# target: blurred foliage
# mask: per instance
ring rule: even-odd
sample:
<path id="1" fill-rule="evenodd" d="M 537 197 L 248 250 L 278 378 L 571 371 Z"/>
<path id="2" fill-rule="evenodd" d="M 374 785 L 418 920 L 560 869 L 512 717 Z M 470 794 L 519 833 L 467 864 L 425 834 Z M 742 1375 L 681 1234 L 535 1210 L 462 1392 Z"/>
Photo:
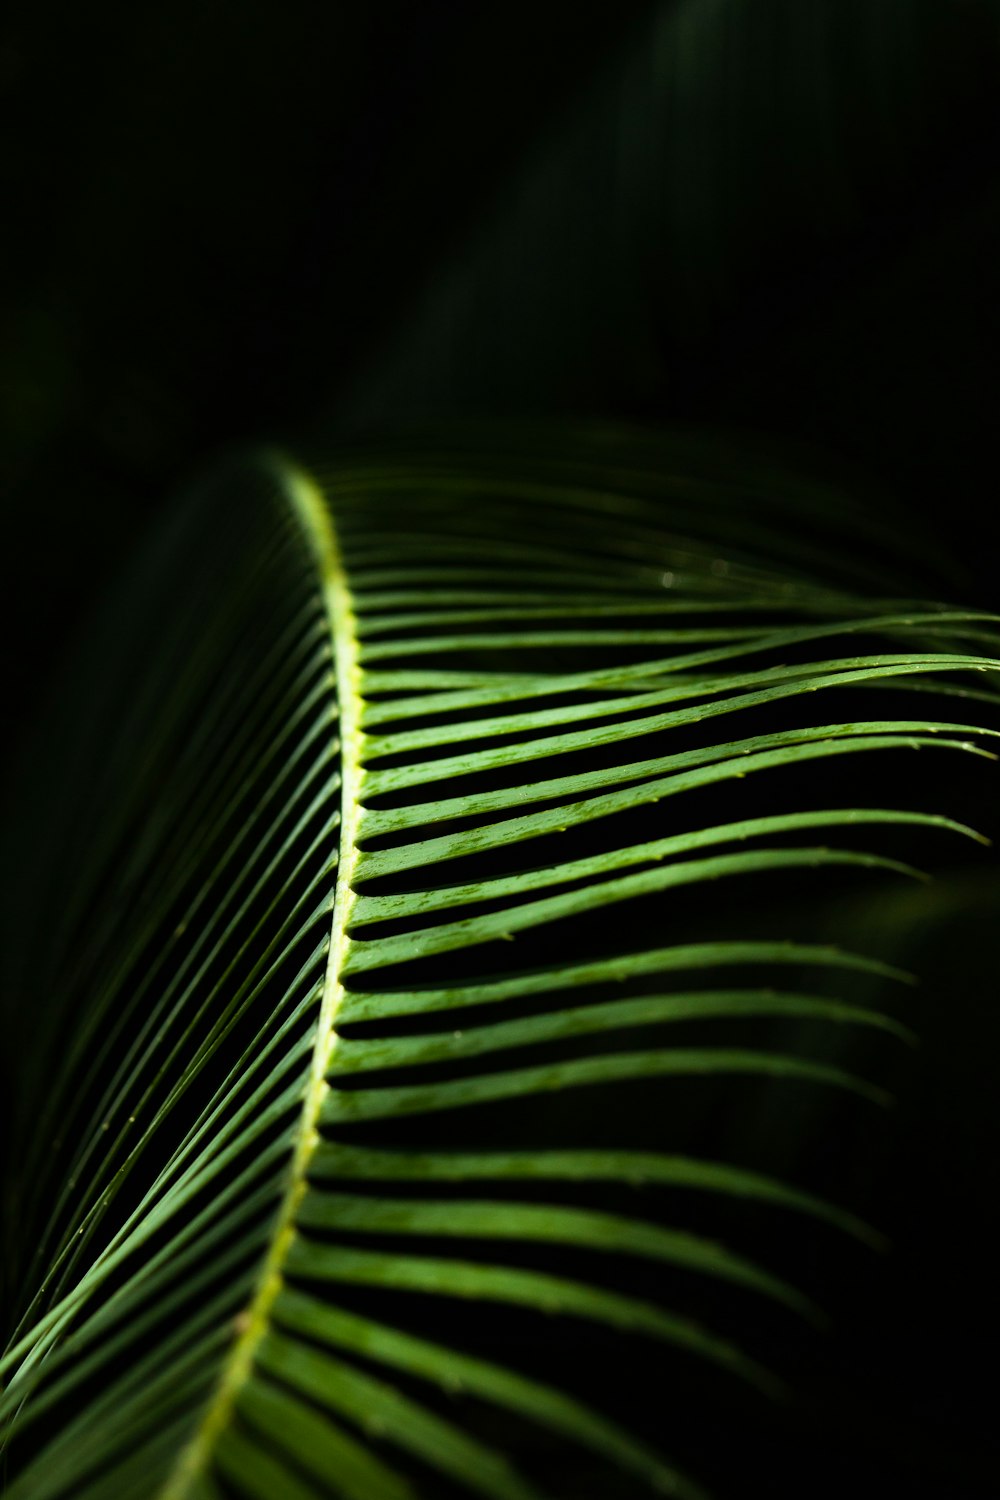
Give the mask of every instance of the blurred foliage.
<path id="1" fill-rule="evenodd" d="M 41 566 L 71 614 L 173 482 L 226 442 L 345 421 L 376 424 L 422 413 L 558 411 L 730 424 L 826 448 L 931 511 L 940 486 L 987 451 L 992 409 L 985 377 L 998 329 L 991 279 L 1000 233 L 996 193 L 998 8 L 986 0 L 662 0 L 658 3 L 482 7 L 443 3 L 310 7 L 16 3 L 7 8 L 0 77 L 13 127 L 0 164 L 12 233 L 4 237 L 0 461 L 16 552 L 30 570 Z M 926 439 L 914 458 L 914 424 Z"/>
<path id="2" fill-rule="evenodd" d="M 44 574 L 59 605 L 36 625 L 32 644 L 44 660 L 175 481 L 229 441 L 291 435 L 338 420 L 371 425 L 422 413 L 572 412 L 727 424 L 818 448 L 822 459 L 902 490 L 911 509 L 931 516 L 943 483 L 969 484 L 989 445 L 993 411 L 987 373 L 997 334 L 991 271 L 1000 243 L 996 190 L 998 9 L 988 0 L 663 0 L 659 3 L 478 7 L 450 3 L 307 6 L 13 4 L 7 8 L 0 74 L 12 127 L 0 164 L 11 232 L 3 240 L 0 466 L 18 572 Z M 13 721 L 34 696 L 36 675 L 18 652 L 7 676 Z M 8 605 L 15 620 L 27 603 L 16 587 Z"/>

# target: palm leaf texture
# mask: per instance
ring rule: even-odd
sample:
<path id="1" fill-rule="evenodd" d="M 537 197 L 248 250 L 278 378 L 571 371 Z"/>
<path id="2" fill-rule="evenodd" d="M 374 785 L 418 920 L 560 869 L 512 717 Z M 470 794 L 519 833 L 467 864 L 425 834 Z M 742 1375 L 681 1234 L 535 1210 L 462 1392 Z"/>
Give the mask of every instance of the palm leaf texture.
<path id="1" fill-rule="evenodd" d="M 476 1353 L 475 1318 L 544 1322 L 544 1339 L 591 1326 L 689 1367 L 774 1390 L 777 1376 L 723 1324 L 742 1297 L 775 1304 L 775 1317 L 815 1313 L 806 1289 L 700 1227 L 698 1204 L 746 1205 L 823 1233 L 874 1238 L 853 1214 L 728 1155 L 629 1139 L 612 1125 L 607 1100 L 692 1098 L 702 1088 L 819 1088 L 861 1110 L 885 1098 L 877 1080 L 819 1034 L 908 1035 L 894 1014 L 857 1001 L 857 979 L 891 974 L 877 959 L 790 936 L 781 919 L 810 884 L 876 882 L 905 873 L 912 842 L 970 832 L 954 819 L 857 795 L 918 748 L 923 773 L 986 753 L 976 728 L 999 656 L 995 621 L 967 612 L 891 598 L 875 577 L 858 580 L 850 539 L 865 522 L 821 503 L 813 514 L 668 470 L 669 450 L 635 448 L 630 465 L 565 435 L 562 444 L 360 450 L 312 477 L 278 456 L 237 461 L 182 503 L 96 631 L 63 696 L 64 725 L 34 769 L 43 789 L 21 856 L 8 940 L 7 1026 L 17 1054 L 5 1268 L 15 1304 L 1 1396 L 10 1500 L 250 1497 L 477 1495 L 523 1500 L 555 1490 L 511 1434 L 542 1428 L 639 1487 L 686 1497 L 701 1492 L 645 1439 L 494 1344 Z M 702 1318 L 694 1284 L 731 1293 Z"/>

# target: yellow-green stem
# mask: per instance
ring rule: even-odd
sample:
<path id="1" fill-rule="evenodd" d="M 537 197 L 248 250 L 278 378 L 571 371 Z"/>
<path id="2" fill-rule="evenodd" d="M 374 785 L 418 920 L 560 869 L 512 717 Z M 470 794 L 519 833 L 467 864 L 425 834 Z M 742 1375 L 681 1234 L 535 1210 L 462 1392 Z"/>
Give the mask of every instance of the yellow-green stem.
<path id="1" fill-rule="evenodd" d="M 353 897 L 351 885 L 356 854 L 359 782 L 362 776 L 358 645 L 350 594 L 334 525 L 321 490 L 308 475 L 283 460 L 279 461 L 281 483 L 303 526 L 321 574 L 336 673 L 341 761 L 341 801 L 340 848 L 329 951 L 315 1041 L 289 1179 L 268 1252 L 249 1304 L 238 1320 L 238 1334 L 209 1404 L 190 1443 L 186 1446 L 160 1494 L 160 1500 L 184 1500 L 194 1479 L 208 1466 L 217 1439 L 227 1426 L 240 1391 L 252 1371 L 256 1352 L 268 1329 L 272 1306 L 283 1284 L 283 1268 L 296 1233 L 295 1222 L 307 1185 L 307 1170 L 319 1139 L 318 1124 L 335 1037 L 333 1027 L 344 993 L 339 977 Z"/>

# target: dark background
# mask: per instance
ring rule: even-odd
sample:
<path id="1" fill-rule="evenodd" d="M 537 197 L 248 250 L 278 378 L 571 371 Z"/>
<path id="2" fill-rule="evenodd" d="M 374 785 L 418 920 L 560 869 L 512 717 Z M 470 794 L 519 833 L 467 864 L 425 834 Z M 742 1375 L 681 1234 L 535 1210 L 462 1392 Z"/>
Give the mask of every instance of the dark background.
<path id="1" fill-rule="evenodd" d="M 988 0 L 692 0 L 654 4 L 174 4 L 73 6 L 37 1 L 9 4 L 0 49 L 3 104 L 0 453 L 4 510 L 4 767 L 16 764 L 55 657 L 175 487 L 232 444 L 327 439 L 425 417 L 587 415 L 720 430 L 871 497 L 955 559 L 962 602 L 999 607 L 993 536 L 1000 316 L 1000 7 Z M 867 1191 L 898 1247 L 889 1261 L 828 1276 L 838 1327 L 810 1370 L 815 1405 L 793 1430 L 753 1414 L 728 1458 L 711 1432 L 696 1440 L 736 1494 L 754 1491 L 771 1442 L 784 1453 L 773 1493 L 992 1495 L 997 1455 L 982 1355 L 996 1340 L 989 1220 L 997 1185 L 995 968 L 991 932 L 998 882 L 957 876 L 929 906 L 884 916 L 887 939 L 927 972 L 922 1053 L 904 1080 L 897 1119 L 879 1138 Z"/>

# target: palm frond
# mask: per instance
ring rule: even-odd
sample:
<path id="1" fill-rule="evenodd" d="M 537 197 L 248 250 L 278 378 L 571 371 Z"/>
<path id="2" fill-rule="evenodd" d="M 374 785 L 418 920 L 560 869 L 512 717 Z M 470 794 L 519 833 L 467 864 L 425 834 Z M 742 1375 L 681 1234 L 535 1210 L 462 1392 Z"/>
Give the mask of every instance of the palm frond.
<path id="1" fill-rule="evenodd" d="M 65 699 L 72 774 L 39 764 L 44 814 L 34 818 L 10 938 L 9 1031 L 23 1058 L 13 1144 L 16 1314 L 2 1366 L 11 1499 L 345 1495 L 362 1500 L 458 1490 L 510 1500 L 552 1492 L 476 1418 L 484 1409 L 571 1441 L 664 1494 L 701 1492 L 652 1446 L 569 1391 L 475 1348 L 453 1309 L 495 1306 L 637 1335 L 770 1391 L 781 1381 L 738 1337 L 691 1312 L 686 1276 L 815 1319 L 809 1290 L 693 1225 L 684 1204 L 745 1202 L 879 1242 L 853 1213 L 741 1161 L 614 1139 L 606 1102 L 645 1080 L 664 1098 L 680 1078 L 826 1086 L 865 1109 L 887 1094 L 852 1058 L 795 1044 L 818 1028 L 910 1039 L 902 1019 L 836 990 L 854 977 L 906 978 L 877 959 L 785 933 L 768 891 L 909 876 L 914 836 L 970 835 L 961 820 L 856 794 L 918 750 L 929 771 L 988 754 L 976 724 L 912 715 L 927 690 L 995 701 L 984 676 L 1000 666 L 996 619 L 852 585 L 849 545 L 827 564 L 823 547 L 734 509 L 731 494 L 648 471 L 633 483 L 595 456 L 442 452 L 410 446 L 375 459 L 353 454 L 315 479 L 279 457 L 237 463 L 192 497 L 138 565 Z M 635 1212 L 587 1196 L 599 1185 L 646 1188 Z M 614 1269 L 623 1259 L 653 1271 L 626 1289 Z M 585 1099 L 566 1142 L 562 1102 Z"/>

